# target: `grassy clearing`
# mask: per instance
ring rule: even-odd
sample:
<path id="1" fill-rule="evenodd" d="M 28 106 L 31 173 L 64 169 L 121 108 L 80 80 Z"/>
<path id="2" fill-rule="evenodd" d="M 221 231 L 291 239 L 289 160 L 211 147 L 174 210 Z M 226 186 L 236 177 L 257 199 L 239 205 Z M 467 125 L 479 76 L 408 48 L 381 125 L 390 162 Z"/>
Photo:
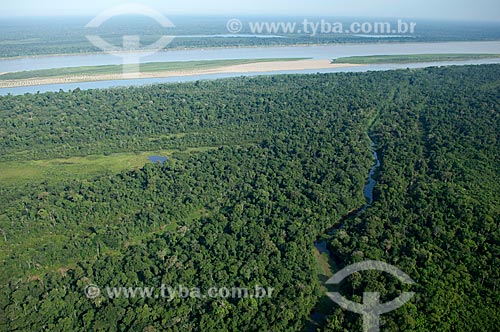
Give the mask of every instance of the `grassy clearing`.
<path id="1" fill-rule="evenodd" d="M 322 277 L 319 279 L 325 279 L 322 281 L 326 281 L 329 278 L 333 276 L 332 269 L 332 262 L 330 262 L 330 259 L 326 253 L 320 253 L 317 248 L 314 248 L 314 254 L 316 261 L 317 274 Z M 326 287 L 322 286 L 322 290 L 326 291 Z"/>
<path id="2" fill-rule="evenodd" d="M 145 63 L 140 65 L 140 71 L 143 73 L 177 71 L 191 71 L 211 69 L 244 64 L 249 64 L 267 62 L 296 61 L 306 59 L 304 58 L 274 58 L 272 59 L 247 59 L 225 60 L 198 61 L 162 62 Z M 122 74 L 130 65 L 116 65 L 106 65 L 104 66 L 91 66 L 68 68 L 63 68 L 40 70 L 7 73 L 0 76 L 0 80 L 14 80 L 21 79 L 44 78 L 75 76 L 93 76 L 115 74 Z"/>
<path id="3" fill-rule="evenodd" d="M 332 60 L 332 63 L 368 64 L 404 63 L 429 62 L 454 61 L 461 61 L 485 59 L 489 59 L 500 58 L 500 54 L 415 54 L 413 55 L 386 55 L 364 56 L 345 57 Z"/>
<path id="4" fill-rule="evenodd" d="M 156 155 L 161 156 L 170 156 L 174 153 L 179 152 L 191 153 L 200 152 L 216 149 L 218 147 L 199 147 L 188 149 L 184 151 L 172 150 L 167 150 L 118 153 L 107 156 L 101 155 L 91 155 L 83 157 L 75 157 L 59 159 L 43 160 L 32 160 L 12 162 L 0 162 L 0 185 L 5 186 L 14 186 L 43 181 L 49 179 L 85 179 L 104 174 L 115 174 L 125 170 L 140 168 L 149 161 L 147 157 Z"/>

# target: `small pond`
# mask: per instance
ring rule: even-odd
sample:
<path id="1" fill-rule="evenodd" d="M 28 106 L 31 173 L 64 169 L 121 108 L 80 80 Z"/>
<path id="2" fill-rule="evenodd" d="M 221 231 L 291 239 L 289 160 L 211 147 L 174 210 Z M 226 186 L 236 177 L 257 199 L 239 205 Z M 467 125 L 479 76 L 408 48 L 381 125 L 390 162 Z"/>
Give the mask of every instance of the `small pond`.
<path id="1" fill-rule="evenodd" d="M 151 156 L 147 158 L 150 159 L 148 160 L 154 163 L 158 163 L 161 164 L 165 163 L 168 159 L 168 157 L 164 156 Z"/>

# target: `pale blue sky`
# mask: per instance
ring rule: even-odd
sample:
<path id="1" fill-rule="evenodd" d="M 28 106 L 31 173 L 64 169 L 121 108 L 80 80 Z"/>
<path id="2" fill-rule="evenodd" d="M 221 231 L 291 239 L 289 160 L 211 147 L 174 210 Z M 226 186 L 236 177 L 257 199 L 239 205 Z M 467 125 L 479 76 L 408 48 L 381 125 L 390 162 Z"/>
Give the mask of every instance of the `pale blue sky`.
<path id="1" fill-rule="evenodd" d="M 0 16 L 9 16 L 84 15 L 89 16 L 98 14 L 100 11 L 119 4 L 130 3 L 140 3 L 156 9 L 168 16 L 180 14 L 193 15 L 251 15 L 255 14 L 276 15 L 286 15 L 349 16 L 381 17 L 426 18 L 454 20 L 475 20 L 500 21 L 500 0 L 353 0 L 221 0 L 217 1 L 195 0 L 172 1 L 166 0 L 143 0 L 133 1 L 111 0 L 81 0 L 77 1 L 63 0 L 3 0 L 0 6 Z"/>

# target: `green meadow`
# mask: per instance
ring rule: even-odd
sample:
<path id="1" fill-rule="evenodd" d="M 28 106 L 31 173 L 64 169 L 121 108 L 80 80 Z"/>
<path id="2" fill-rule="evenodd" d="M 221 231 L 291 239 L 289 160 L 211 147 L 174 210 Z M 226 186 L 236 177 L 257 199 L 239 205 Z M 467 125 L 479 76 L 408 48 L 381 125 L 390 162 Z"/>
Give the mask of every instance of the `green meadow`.
<path id="1" fill-rule="evenodd" d="M 434 62 L 451 61 L 463 61 L 472 60 L 489 59 L 500 58 L 500 54 L 414 54 L 410 55 L 385 55 L 363 56 L 357 56 L 337 58 L 332 60 L 332 63 L 368 64 L 402 63 Z"/>

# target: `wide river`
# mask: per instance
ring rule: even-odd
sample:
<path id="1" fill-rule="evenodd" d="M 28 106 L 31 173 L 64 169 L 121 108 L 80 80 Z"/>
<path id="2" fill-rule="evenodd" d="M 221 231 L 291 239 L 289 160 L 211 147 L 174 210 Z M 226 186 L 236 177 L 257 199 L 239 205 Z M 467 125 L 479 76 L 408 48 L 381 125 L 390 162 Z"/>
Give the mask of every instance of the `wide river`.
<path id="1" fill-rule="evenodd" d="M 361 44 L 347 44 L 312 46 L 268 47 L 176 50 L 160 52 L 153 55 L 141 58 L 141 63 L 156 62 L 207 60 L 245 59 L 278 58 L 299 58 L 330 59 L 339 57 L 392 54 L 423 54 L 446 53 L 493 53 L 500 54 L 500 41 L 492 42 L 459 42 L 437 43 L 383 43 Z M 51 56 L 11 59 L 0 60 L 0 72 L 9 72 L 70 67 L 122 64 L 123 58 L 105 54 L 91 54 L 85 55 Z M 241 73 L 218 74 L 161 78 L 90 82 L 80 83 L 56 84 L 0 89 L 0 95 L 32 93 L 76 89 L 88 89 L 176 82 L 184 82 L 200 80 L 242 76 Z M 388 70 L 402 68 L 417 68 L 429 66 L 500 63 L 500 58 L 490 60 L 480 60 L 453 62 L 398 64 L 373 65 L 317 70 L 285 71 L 266 73 L 245 73 L 245 76 L 251 76 L 290 73 L 302 73 L 357 72 L 375 70 Z"/>

